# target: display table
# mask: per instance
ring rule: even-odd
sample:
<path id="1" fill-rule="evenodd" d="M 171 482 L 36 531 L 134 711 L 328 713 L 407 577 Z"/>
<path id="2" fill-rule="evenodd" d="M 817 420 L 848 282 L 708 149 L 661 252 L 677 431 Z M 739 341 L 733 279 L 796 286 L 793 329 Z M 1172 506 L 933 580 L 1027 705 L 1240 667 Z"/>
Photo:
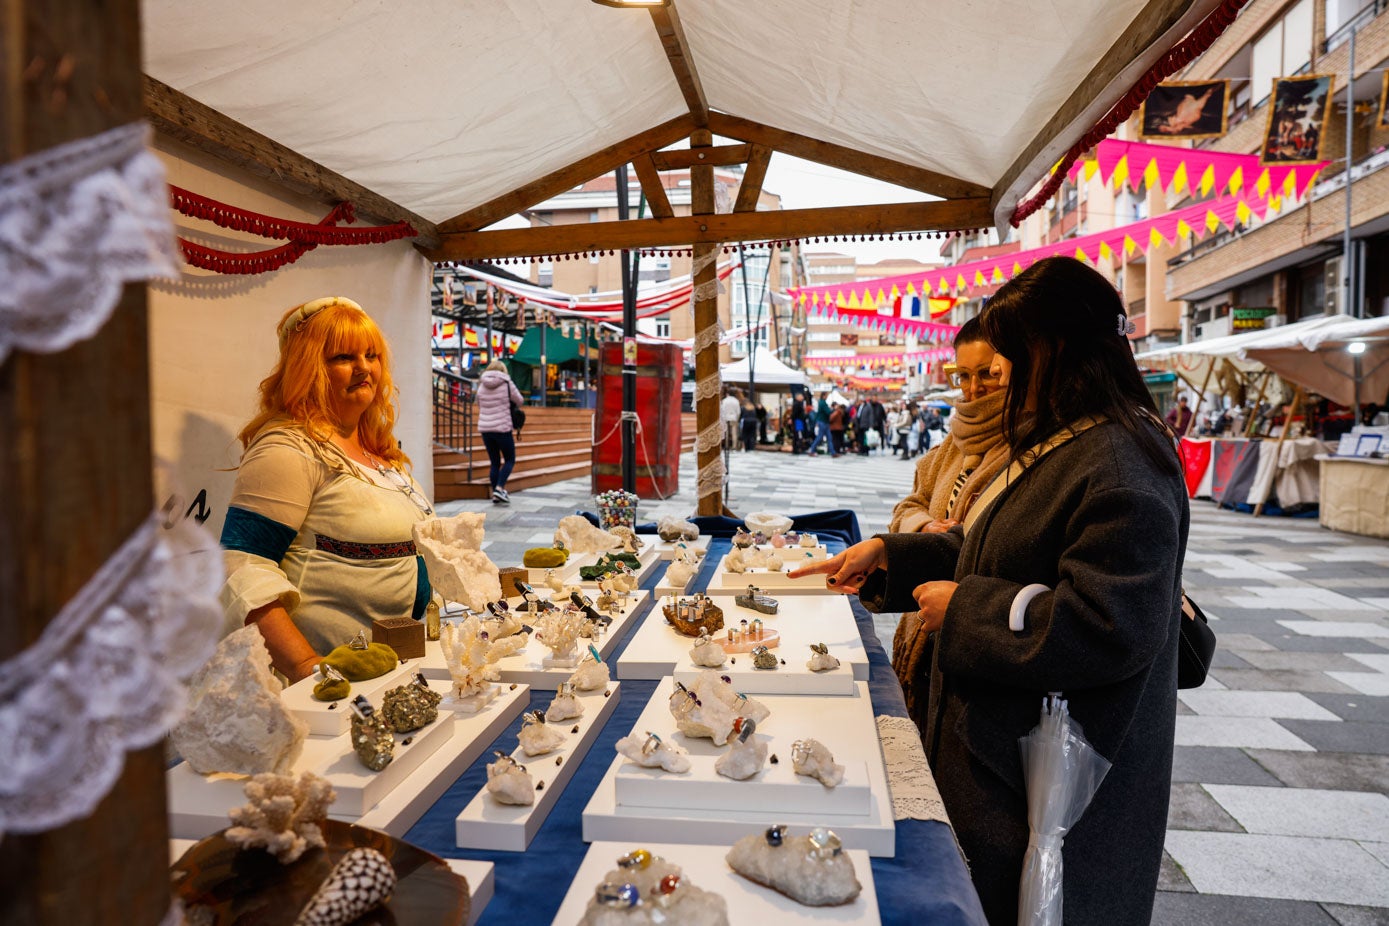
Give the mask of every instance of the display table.
<path id="1" fill-rule="evenodd" d="M 1328 445 L 1313 438 L 1301 437 L 1279 442 L 1275 439 L 1213 438 L 1183 438 L 1181 442 L 1185 479 L 1190 498 L 1211 498 L 1223 507 L 1242 509 L 1251 508 L 1266 500 L 1270 508 L 1283 509 L 1316 505 L 1319 499 L 1316 465 L 1317 457 L 1328 449 Z"/>
<path id="2" fill-rule="evenodd" d="M 1320 524 L 1327 528 L 1374 537 L 1389 538 L 1389 460 L 1328 455 L 1322 454 L 1315 457 L 1319 465 L 1320 511 Z"/>
<path id="3" fill-rule="evenodd" d="M 615 741 L 630 731 L 659 683 L 655 681 L 624 680 L 622 699 L 524 853 L 457 849 L 456 819 L 485 783 L 485 760 L 479 760 L 461 776 L 407 833 L 406 840 L 444 857 L 466 857 L 496 864 L 496 894 L 479 922 L 509 926 L 551 922 L 588 852 L 581 833 L 581 814 L 613 762 Z M 907 819 L 896 821 L 896 857 L 872 859 L 871 872 L 883 923 L 915 921 L 946 924 L 984 924 L 983 912 L 948 824 Z M 906 717 L 901 690 L 874 630 L 871 617 L 855 601 L 852 607 L 869 664 L 868 690 L 874 713 Z M 728 540 L 714 539 L 693 587 L 706 588 L 715 566 L 730 547 Z M 514 743 L 521 723 L 517 720 L 500 738 L 503 745 Z M 619 659 L 626 643 L 624 638 L 613 659 Z M 807 919 L 816 912 L 806 908 Z"/>

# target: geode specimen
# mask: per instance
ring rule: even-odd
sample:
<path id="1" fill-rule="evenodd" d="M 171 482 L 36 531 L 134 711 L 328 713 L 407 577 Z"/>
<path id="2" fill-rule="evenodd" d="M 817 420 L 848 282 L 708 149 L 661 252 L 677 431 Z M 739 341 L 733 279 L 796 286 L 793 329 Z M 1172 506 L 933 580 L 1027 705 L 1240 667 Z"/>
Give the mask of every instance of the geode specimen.
<path id="1" fill-rule="evenodd" d="M 794 742 L 792 748 L 793 767 L 796 774 L 815 778 L 827 787 L 833 788 L 843 781 L 845 766 L 835 764 L 833 756 L 829 749 L 816 739 L 802 739 Z"/>
<path id="2" fill-rule="evenodd" d="M 309 728 L 285 707 L 281 698 L 282 685 L 270 670 L 271 659 L 257 626 L 241 627 L 221 641 L 210 660 L 195 673 L 189 684 L 189 709 L 171 734 L 172 746 L 199 774 L 230 773 L 253 775 L 268 772 L 287 772 L 298 757 Z"/>
<path id="3" fill-rule="evenodd" d="M 295 926 L 345 926 L 386 901 L 391 895 L 397 885 L 397 877 L 391 862 L 378 850 L 358 846 L 346 853 L 333 869 L 295 921 Z"/>
<path id="4" fill-rule="evenodd" d="M 642 767 L 658 767 L 668 772 L 682 774 L 690 770 L 691 764 L 686 751 L 672 742 L 668 742 L 655 734 L 649 732 L 644 736 L 631 734 L 618 740 L 614 746 L 617 752 Z"/>
<path id="5" fill-rule="evenodd" d="M 523 715 L 523 726 L 518 735 L 518 742 L 527 755 L 532 757 L 545 754 L 553 751 L 565 742 L 565 735 L 558 726 L 547 723 L 544 712 L 537 710 Z"/>
<path id="6" fill-rule="evenodd" d="M 249 802 L 228 812 L 232 825 L 223 833 L 228 842 L 243 849 L 263 848 L 283 864 L 294 863 L 307 849 L 324 847 L 325 841 L 320 826 L 336 796 L 328 780 L 306 771 L 299 776 L 266 773 L 256 775 L 246 782 L 243 790 Z"/>
<path id="7" fill-rule="evenodd" d="M 532 805 L 535 800 L 535 785 L 525 766 L 518 764 L 509 755 L 496 751 L 496 760 L 486 766 L 488 778 L 486 789 L 498 803 L 513 805 Z"/>
<path id="8" fill-rule="evenodd" d="M 616 860 L 617 867 L 607 872 L 589 900 L 579 926 L 641 926 L 661 924 L 678 924 L 682 926 L 729 926 L 725 898 L 691 884 L 679 867 L 643 849 L 637 849 Z"/>
<path id="9" fill-rule="evenodd" d="M 355 753 L 364 766 L 373 771 L 381 771 L 393 760 L 394 738 L 383 717 L 370 704 L 365 697 L 359 695 L 352 703 L 353 714 L 350 731 L 351 741 Z"/>
<path id="10" fill-rule="evenodd" d="M 485 513 L 464 512 L 449 518 L 438 518 L 417 522 L 413 526 L 413 535 L 418 552 L 424 558 L 430 581 L 434 587 L 445 599 L 462 603 L 474 611 L 481 611 L 487 602 L 501 599 L 501 588 L 498 568 L 481 549 L 484 536 Z"/>
<path id="11" fill-rule="evenodd" d="M 438 716 L 438 706 L 443 697 L 430 688 L 423 676 L 417 673 L 411 684 L 389 689 L 384 696 L 381 712 L 387 725 L 396 733 L 407 733 L 421 728 L 435 721 Z"/>
<path id="12" fill-rule="evenodd" d="M 773 889 L 806 906 L 834 906 L 852 902 L 862 890 L 849 856 L 843 852 L 839 838 L 827 828 L 817 827 L 805 836 L 790 836 L 785 826 L 773 826 L 763 834 L 751 834 L 738 839 L 725 858 L 732 869 L 743 877 Z"/>

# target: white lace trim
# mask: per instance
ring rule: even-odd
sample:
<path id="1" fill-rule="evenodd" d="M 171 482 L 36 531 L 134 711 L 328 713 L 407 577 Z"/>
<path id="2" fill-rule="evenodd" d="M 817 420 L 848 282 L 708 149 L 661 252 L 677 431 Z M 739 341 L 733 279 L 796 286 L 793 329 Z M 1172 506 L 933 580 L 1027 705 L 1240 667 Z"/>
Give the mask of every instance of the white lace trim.
<path id="1" fill-rule="evenodd" d="M 135 531 L 49 623 L 35 643 L 0 666 L 0 826 L 0 832 L 36 833 L 88 816 L 120 776 L 125 752 L 155 744 L 182 714 L 186 693 L 181 680 L 205 662 L 215 645 L 222 618 L 216 595 L 222 580 L 220 548 L 195 522 L 184 518 L 168 530 L 156 514 Z"/>
<path id="2" fill-rule="evenodd" d="M 177 277 L 179 263 L 162 162 L 146 148 L 150 129 L 140 121 L 34 154 L 0 168 L 0 278 L 6 282 L 0 290 L 0 363 L 13 348 L 50 354 L 93 336 L 107 321 L 125 283 L 155 276 Z"/>
<path id="3" fill-rule="evenodd" d="M 879 715 L 876 719 L 886 767 L 895 820 L 909 819 L 937 821 L 949 824 L 949 820 L 926 759 L 919 731 L 909 718 Z"/>

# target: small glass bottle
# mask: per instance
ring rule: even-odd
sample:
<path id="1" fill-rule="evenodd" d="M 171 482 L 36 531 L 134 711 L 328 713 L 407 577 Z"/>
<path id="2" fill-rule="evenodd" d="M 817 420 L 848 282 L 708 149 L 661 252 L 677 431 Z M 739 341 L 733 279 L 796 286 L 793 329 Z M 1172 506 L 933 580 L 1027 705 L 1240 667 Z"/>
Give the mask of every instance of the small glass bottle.
<path id="1" fill-rule="evenodd" d="M 440 640 L 440 604 L 437 596 L 432 596 L 426 608 L 426 636 L 428 640 L 435 641 Z"/>

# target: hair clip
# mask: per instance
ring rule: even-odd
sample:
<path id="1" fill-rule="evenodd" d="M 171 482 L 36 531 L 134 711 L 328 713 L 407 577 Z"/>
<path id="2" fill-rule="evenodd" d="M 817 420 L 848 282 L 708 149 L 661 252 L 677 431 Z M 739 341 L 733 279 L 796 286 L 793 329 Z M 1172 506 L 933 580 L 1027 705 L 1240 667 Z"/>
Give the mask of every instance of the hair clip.
<path id="1" fill-rule="evenodd" d="M 1122 313 L 1117 315 L 1117 332 L 1119 336 L 1124 337 L 1136 333 L 1136 326 L 1133 322 L 1129 321 L 1126 315 Z"/>

